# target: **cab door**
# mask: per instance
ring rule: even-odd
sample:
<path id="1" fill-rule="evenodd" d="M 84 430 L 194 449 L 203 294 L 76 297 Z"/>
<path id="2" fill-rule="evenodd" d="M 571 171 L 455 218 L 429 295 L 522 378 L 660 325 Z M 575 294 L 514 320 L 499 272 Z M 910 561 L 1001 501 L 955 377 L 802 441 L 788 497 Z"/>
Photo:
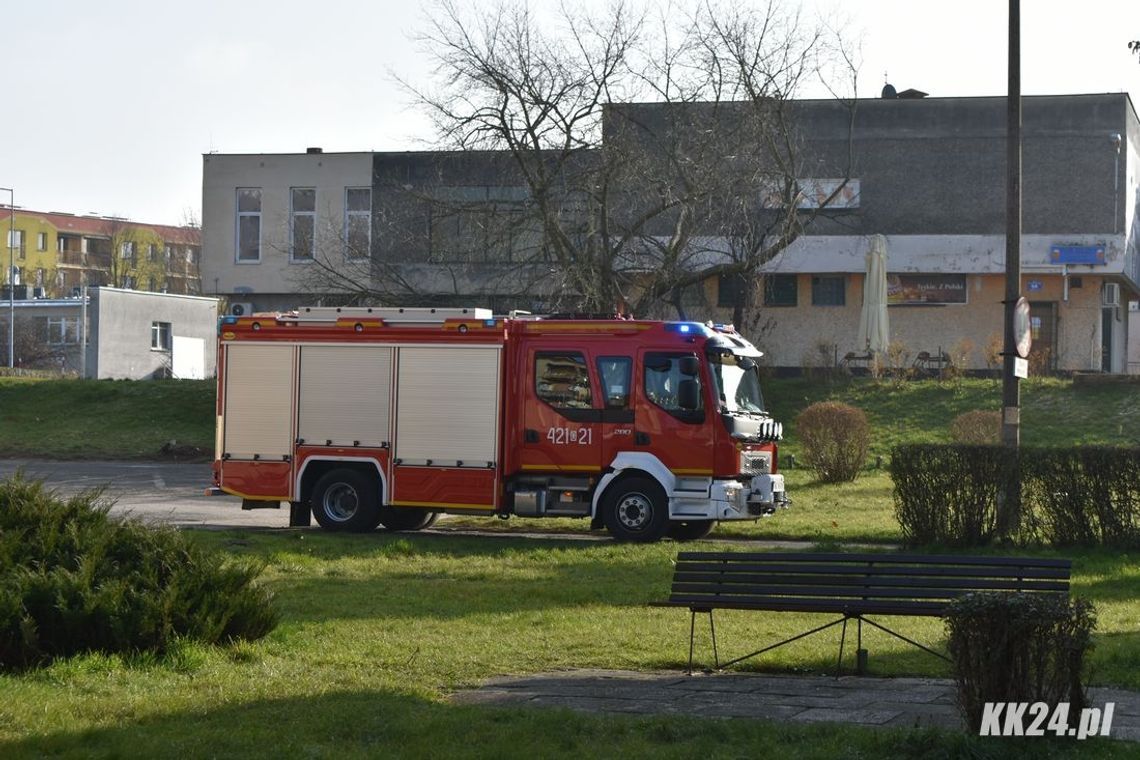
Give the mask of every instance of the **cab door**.
<path id="1" fill-rule="evenodd" d="M 713 476 L 713 429 L 707 396 L 708 381 L 705 375 L 707 369 L 697 353 L 682 351 L 642 350 L 638 356 L 636 419 L 634 427 L 634 449 L 654 454 L 675 476 L 701 478 Z"/>
<path id="2" fill-rule="evenodd" d="M 602 417 L 601 396 L 588 352 L 579 349 L 531 348 L 527 358 L 527 382 L 521 447 L 521 468 L 524 472 L 590 475 L 601 471 L 602 436 L 601 423 Z"/>

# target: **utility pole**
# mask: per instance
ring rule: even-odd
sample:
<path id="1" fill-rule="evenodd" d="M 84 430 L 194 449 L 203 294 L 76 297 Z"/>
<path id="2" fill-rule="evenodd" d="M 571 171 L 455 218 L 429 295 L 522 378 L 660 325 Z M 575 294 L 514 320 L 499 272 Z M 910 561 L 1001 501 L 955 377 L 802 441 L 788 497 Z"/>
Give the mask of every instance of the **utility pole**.
<path id="1" fill-rule="evenodd" d="M 9 295 L 8 344 L 8 369 L 14 368 L 14 335 L 15 313 L 14 309 L 15 299 L 15 285 L 14 246 L 15 242 L 14 229 L 14 216 L 15 212 L 14 199 L 14 190 L 10 188 L 0 188 L 0 191 L 7 191 L 10 197 L 9 208 L 9 231 L 8 238 L 9 256 L 7 280 Z"/>
<path id="2" fill-rule="evenodd" d="M 1021 191 L 1021 134 L 1022 118 L 1020 88 L 1020 23 L 1019 0 L 1009 0 L 1008 41 L 1007 151 L 1006 238 L 1004 320 L 1002 444 L 1016 449 L 1019 444 L 1020 420 L 1019 381 L 1015 373 L 1015 364 L 1018 357 L 1015 333 L 1015 318 L 1017 303 L 1020 298 L 1020 259 L 1022 204 Z"/>

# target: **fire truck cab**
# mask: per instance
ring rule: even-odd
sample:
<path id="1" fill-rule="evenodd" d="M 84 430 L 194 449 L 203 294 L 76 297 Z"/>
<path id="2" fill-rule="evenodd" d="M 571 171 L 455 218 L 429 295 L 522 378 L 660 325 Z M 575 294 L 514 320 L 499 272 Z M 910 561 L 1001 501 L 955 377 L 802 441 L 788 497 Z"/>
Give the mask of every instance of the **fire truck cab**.
<path id="1" fill-rule="evenodd" d="M 291 504 L 291 524 L 308 524 L 310 515 L 329 530 L 413 530 L 429 526 L 439 513 L 529 517 L 583 517 L 622 540 L 692 539 L 706 535 L 717 521 L 755 519 L 787 504 L 782 476 L 777 473 L 777 444 L 782 429 L 765 410 L 757 368 L 760 351 L 733 330 L 685 322 L 495 316 L 483 309 L 311 308 L 289 313 L 223 318 L 220 326 L 215 487 L 243 498 L 243 508 Z"/>

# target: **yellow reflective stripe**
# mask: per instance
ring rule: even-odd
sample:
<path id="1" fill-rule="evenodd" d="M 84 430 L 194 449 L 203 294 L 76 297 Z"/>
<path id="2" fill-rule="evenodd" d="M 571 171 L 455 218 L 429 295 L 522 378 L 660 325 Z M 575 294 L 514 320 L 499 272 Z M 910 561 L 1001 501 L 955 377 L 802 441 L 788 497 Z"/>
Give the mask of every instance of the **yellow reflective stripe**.
<path id="1" fill-rule="evenodd" d="M 494 511 L 494 505 L 452 503 L 440 502 L 400 501 L 391 501 L 389 505 L 396 506 L 429 507 L 489 511 Z"/>
<path id="2" fill-rule="evenodd" d="M 227 493 L 244 499 L 257 500 L 264 500 L 268 501 L 272 500 L 285 501 L 291 500 L 289 496 L 269 496 L 261 495 L 255 496 L 242 493 L 224 486 L 220 486 L 221 490 Z"/>

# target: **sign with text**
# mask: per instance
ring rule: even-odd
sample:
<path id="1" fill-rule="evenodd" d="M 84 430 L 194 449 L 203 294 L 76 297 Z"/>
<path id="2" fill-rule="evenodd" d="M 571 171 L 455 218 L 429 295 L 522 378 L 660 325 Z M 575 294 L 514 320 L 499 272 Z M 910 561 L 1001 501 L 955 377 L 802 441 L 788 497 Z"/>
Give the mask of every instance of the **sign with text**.
<path id="1" fill-rule="evenodd" d="M 1050 247 L 1050 263 L 1055 264 L 1105 265 L 1106 261 L 1104 244 L 1090 246 L 1074 245 L 1055 245 Z"/>
<path id="2" fill-rule="evenodd" d="M 890 274 L 887 279 L 888 289 L 888 305 L 949 304 L 967 304 L 967 291 L 966 274 Z"/>

